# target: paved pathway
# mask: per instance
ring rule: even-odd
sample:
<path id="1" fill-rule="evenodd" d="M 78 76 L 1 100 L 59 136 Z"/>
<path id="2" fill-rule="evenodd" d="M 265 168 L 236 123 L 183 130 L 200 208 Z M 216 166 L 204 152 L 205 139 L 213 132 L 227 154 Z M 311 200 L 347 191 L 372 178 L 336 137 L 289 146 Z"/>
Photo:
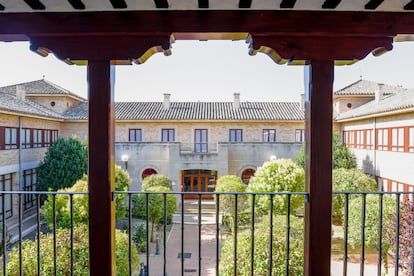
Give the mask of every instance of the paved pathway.
<path id="1" fill-rule="evenodd" d="M 180 257 L 182 252 L 181 245 L 181 238 L 182 232 L 180 224 L 174 224 L 167 241 L 166 264 L 167 270 L 166 275 L 171 276 L 176 276 L 181 275 L 182 269 L 186 276 L 199 275 L 199 240 L 198 236 L 199 232 L 198 225 L 190 224 L 185 224 L 184 231 L 184 246 L 183 250 L 184 254 L 184 264 L 182 265 Z M 201 245 L 200 249 L 202 258 L 200 263 L 201 267 L 201 275 L 216 275 L 215 271 L 216 259 L 216 248 L 215 225 L 202 225 L 201 230 Z M 155 256 L 154 255 L 150 256 L 149 270 L 149 275 L 160 276 L 164 275 L 163 270 L 164 266 L 163 253 L 161 251 L 161 255 Z M 147 260 L 141 260 L 145 262 Z"/>

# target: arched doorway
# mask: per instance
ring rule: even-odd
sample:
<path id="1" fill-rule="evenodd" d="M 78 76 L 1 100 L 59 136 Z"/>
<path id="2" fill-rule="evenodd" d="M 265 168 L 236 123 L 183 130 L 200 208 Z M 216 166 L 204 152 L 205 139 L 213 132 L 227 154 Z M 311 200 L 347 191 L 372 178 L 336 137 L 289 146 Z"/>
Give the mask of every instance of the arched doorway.
<path id="1" fill-rule="evenodd" d="M 243 169 L 241 176 L 242 181 L 247 185 L 248 185 L 251 178 L 252 177 L 253 177 L 256 171 L 255 169 L 249 168 L 244 170 Z"/>
<path id="2" fill-rule="evenodd" d="M 151 168 L 147 168 L 145 169 L 144 169 L 141 175 L 142 179 L 142 180 L 149 176 L 153 174 L 157 174 L 157 171 L 155 169 Z"/>
<path id="3" fill-rule="evenodd" d="M 213 170 L 205 170 L 196 169 L 192 170 L 182 170 L 182 192 L 214 192 L 217 176 L 217 171 Z M 185 194 L 184 197 L 186 199 L 198 199 L 198 194 Z M 214 195 L 202 195 L 202 199 L 212 199 Z"/>

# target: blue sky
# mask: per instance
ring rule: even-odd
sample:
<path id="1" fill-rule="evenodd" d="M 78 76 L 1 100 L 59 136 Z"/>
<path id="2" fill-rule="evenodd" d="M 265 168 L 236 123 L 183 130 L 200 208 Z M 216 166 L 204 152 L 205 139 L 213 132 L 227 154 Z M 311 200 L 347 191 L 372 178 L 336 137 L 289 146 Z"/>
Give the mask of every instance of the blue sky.
<path id="1" fill-rule="evenodd" d="M 303 91 L 303 66 L 276 65 L 268 56 L 260 53 L 254 56 L 248 55 L 248 45 L 243 41 L 210 41 L 206 42 L 192 41 L 176 41 L 172 46 L 172 56 L 157 54 L 153 56 L 145 63 L 141 65 L 125 66 L 117 66 L 116 71 L 115 100 L 120 101 L 161 101 L 164 93 L 171 93 L 171 101 L 232 101 L 234 92 L 241 93 L 241 101 L 299 101 L 299 96 Z M 43 58 L 30 51 L 28 42 L 0 43 L 0 86 L 41 79 L 43 77 L 83 97 L 87 97 L 86 67 L 74 65 L 70 66 L 56 59 L 53 55 Z M 334 89 L 339 89 L 357 80 L 362 76 L 363 79 L 403 86 L 407 88 L 414 88 L 414 43 L 410 42 L 394 43 L 394 50 L 379 57 L 374 57 L 370 55 L 365 59 L 353 65 L 336 67 Z"/>

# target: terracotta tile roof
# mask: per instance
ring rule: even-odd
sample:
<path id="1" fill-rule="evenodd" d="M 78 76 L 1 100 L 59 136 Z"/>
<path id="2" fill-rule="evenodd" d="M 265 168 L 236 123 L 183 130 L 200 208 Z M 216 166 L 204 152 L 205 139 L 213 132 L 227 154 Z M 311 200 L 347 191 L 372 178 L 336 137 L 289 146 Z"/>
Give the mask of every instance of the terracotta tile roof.
<path id="1" fill-rule="evenodd" d="M 210 120 L 233 121 L 254 120 L 273 120 L 304 121 L 304 112 L 301 108 L 299 102 L 240 102 L 240 109 L 233 109 L 233 102 L 171 102 L 168 109 L 164 108 L 163 102 L 115 102 L 116 120 Z M 88 108 L 87 103 L 78 103 L 63 115 L 68 119 L 77 120 L 86 120 L 88 115 Z"/>
<path id="2" fill-rule="evenodd" d="M 75 94 L 70 91 L 59 86 L 51 82 L 44 79 L 34 81 L 30 82 L 27 82 L 19 84 L 9 85 L 11 86 L 0 87 L 0 93 L 5 93 L 15 95 L 16 93 L 17 86 L 23 86 L 26 96 L 46 96 L 50 95 L 57 96 L 69 96 L 77 99 L 83 101 L 87 100 Z"/>
<path id="3" fill-rule="evenodd" d="M 6 93 L 0 93 L 0 111 L 21 114 L 25 114 L 31 116 L 38 116 L 57 119 L 65 119 L 62 115 L 55 112 L 40 105 L 29 99 L 20 100 L 15 97 Z"/>
<path id="4" fill-rule="evenodd" d="M 344 113 L 340 114 L 335 119 L 339 121 L 342 120 L 357 119 L 361 117 L 369 116 L 373 116 L 384 115 L 390 112 L 401 111 L 414 111 L 414 90 L 406 90 L 398 93 L 386 96 L 381 100 L 377 101 L 373 100 L 365 104 L 354 109 L 352 109 Z"/>
<path id="5" fill-rule="evenodd" d="M 359 95 L 374 96 L 379 84 L 376 82 L 365 80 L 359 80 L 339 90 L 334 92 L 334 96 L 352 96 Z M 398 93 L 407 90 L 401 86 L 397 86 L 393 85 L 383 84 L 382 88 L 384 95 L 388 95 Z"/>

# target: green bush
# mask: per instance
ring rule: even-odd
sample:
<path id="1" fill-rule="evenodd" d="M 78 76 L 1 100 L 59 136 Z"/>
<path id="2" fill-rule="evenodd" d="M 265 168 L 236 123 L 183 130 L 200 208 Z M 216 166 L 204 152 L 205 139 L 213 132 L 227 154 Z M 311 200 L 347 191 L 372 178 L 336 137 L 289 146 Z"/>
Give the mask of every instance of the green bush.
<path id="1" fill-rule="evenodd" d="M 339 132 L 335 131 L 334 133 L 333 131 L 333 169 L 343 168 L 348 169 L 352 169 L 357 167 L 356 158 L 350 151 L 342 142 L 341 144 Z"/>
<path id="2" fill-rule="evenodd" d="M 87 173 L 88 163 L 88 152 L 86 143 L 81 143 L 75 136 L 70 138 L 59 138 L 52 147 L 48 148 L 44 158 L 37 170 L 37 191 L 50 191 L 48 190 L 56 191 L 59 189 L 66 188 L 72 186 L 75 182 L 83 177 L 83 175 Z"/>
<path id="3" fill-rule="evenodd" d="M 55 196 L 56 208 L 56 226 L 59 228 L 70 228 L 70 204 L 69 195 L 65 194 Z M 88 201 L 88 194 L 74 194 L 73 197 L 73 220 L 74 224 L 82 223 L 87 225 L 89 216 Z M 48 198 L 45 202 L 43 206 L 43 211 L 45 220 L 51 228 L 53 224 L 53 199 L 54 195 L 48 195 Z M 68 188 L 60 189 L 59 192 L 88 192 L 88 187 L 87 178 L 86 176 L 75 183 L 72 187 Z"/>
<path id="4" fill-rule="evenodd" d="M 128 191 L 131 183 L 131 180 L 127 172 L 123 170 L 120 166 L 115 165 L 115 190 L 118 191 Z M 126 199 L 129 195 L 126 193 L 117 193 L 116 196 L 116 217 L 117 219 L 121 219 L 126 217 L 127 210 L 128 208 L 127 204 Z"/>
<path id="5" fill-rule="evenodd" d="M 237 274 L 234 273 L 234 236 L 230 235 L 223 243 L 220 261 L 220 271 L 219 275 L 225 276 L 236 275 L 250 275 L 251 265 L 252 238 L 250 229 L 238 233 L 237 238 Z M 270 275 L 269 267 L 270 253 L 269 247 L 270 243 L 270 229 L 269 220 L 267 217 L 261 224 L 257 226 L 254 232 L 254 276 Z M 303 275 L 304 249 L 304 237 L 303 220 L 291 215 L 290 228 L 289 275 Z M 273 241 L 272 246 L 273 250 L 272 275 L 284 275 L 286 268 L 286 233 L 287 229 L 286 216 L 279 216 L 274 216 L 273 227 Z"/>
<path id="6" fill-rule="evenodd" d="M 238 176 L 232 175 L 226 175 L 219 178 L 216 183 L 215 192 L 235 192 L 242 193 L 246 191 L 246 186 Z M 237 196 L 238 206 L 235 206 L 235 195 L 226 195 L 222 194 L 224 195 L 219 195 L 219 201 L 220 199 L 219 206 L 221 211 L 227 214 L 234 215 L 235 209 L 242 210 L 248 207 L 247 199 L 248 199 L 247 195 L 243 194 Z"/>
<path id="7" fill-rule="evenodd" d="M 137 247 L 139 252 L 147 252 L 146 247 L 147 233 L 146 228 L 144 224 L 140 224 L 134 227 L 134 233 L 132 237 L 132 239 Z"/>
<path id="8" fill-rule="evenodd" d="M 142 191 L 148 191 L 148 189 L 152 187 L 159 186 L 165 187 L 170 191 L 174 190 L 173 189 L 171 180 L 168 177 L 164 175 L 158 174 L 153 174 L 149 176 L 148 176 L 143 180 L 142 185 Z"/>
<path id="9" fill-rule="evenodd" d="M 62 228 L 70 228 L 70 206 L 69 195 L 56 195 L 56 217 L 57 227 Z M 88 195 L 75 195 L 73 197 L 73 218 L 74 224 L 79 223 L 88 223 L 89 216 L 88 205 Z M 124 191 L 128 190 L 131 181 L 128 174 L 119 166 L 115 166 L 115 180 L 116 190 L 120 191 Z M 126 200 L 127 194 L 116 194 L 116 218 L 121 219 L 125 217 L 127 208 Z M 88 192 L 88 177 L 85 175 L 82 179 L 78 180 L 72 187 L 58 190 L 60 192 Z M 46 221 L 49 225 L 53 224 L 53 195 L 48 195 L 48 199 L 44 202 L 43 208 L 44 216 Z"/>
<path id="10" fill-rule="evenodd" d="M 366 248 L 378 248 L 379 234 L 379 225 L 380 214 L 379 209 L 380 195 L 366 195 L 365 229 L 364 231 L 365 235 L 364 242 Z M 361 238 L 361 233 L 363 202 L 363 196 L 358 196 L 350 201 L 349 211 L 348 234 L 348 242 L 351 247 L 357 247 L 362 245 Z M 396 212 L 396 200 L 390 196 L 385 195 L 383 198 L 383 222 L 382 234 L 384 238 L 388 235 L 387 230 L 395 231 L 388 226 L 388 225 L 392 223 Z M 387 258 L 385 258 L 387 251 L 392 247 L 393 243 L 382 238 L 382 245 L 383 251 L 381 253 L 385 266 L 387 263 Z"/>
<path id="11" fill-rule="evenodd" d="M 251 178 L 248 188 L 249 192 L 304 192 L 304 176 L 305 178 L 304 170 L 296 164 L 291 159 L 279 159 L 273 161 L 265 162 L 262 167 L 259 167 L 256 172 L 254 177 Z M 273 198 L 274 213 L 279 214 L 285 214 L 287 210 L 288 197 L 284 195 L 275 195 Z M 257 195 L 255 200 L 256 204 L 256 211 L 263 213 L 267 213 L 270 208 L 270 195 Z M 291 211 L 303 206 L 304 202 L 304 197 L 302 196 L 291 196 Z"/>
<path id="12" fill-rule="evenodd" d="M 237 225 L 238 229 L 247 228 L 245 227 L 250 227 L 251 223 L 251 218 L 252 214 L 251 213 L 251 209 L 246 209 L 238 211 L 237 216 Z M 234 230 L 234 214 L 223 214 L 222 217 L 222 224 L 226 226 L 232 231 Z"/>
<path id="13" fill-rule="evenodd" d="M 167 193 L 171 191 L 167 188 L 162 186 L 155 186 L 146 189 L 147 193 L 148 192 L 160 193 L 158 194 L 148 194 L 148 213 L 149 217 L 148 218 L 151 222 L 151 242 L 155 241 L 154 240 L 154 229 L 155 225 L 159 226 L 160 221 L 164 216 L 164 197 L 163 193 Z M 147 194 L 138 194 L 133 196 L 133 210 L 132 210 L 134 218 L 146 218 L 146 214 L 147 212 L 146 208 Z M 176 210 L 176 197 L 172 194 L 166 194 L 166 215 L 167 221 L 171 219 Z"/>
<path id="14" fill-rule="evenodd" d="M 74 227 L 73 263 L 74 271 L 74 275 L 89 275 L 89 244 L 88 229 L 85 224 L 79 224 Z M 56 275 L 70 275 L 70 266 L 71 262 L 70 255 L 70 229 L 57 229 L 56 233 L 57 247 L 56 258 L 57 270 Z M 129 275 L 129 257 L 128 235 L 120 230 L 116 230 L 115 234 L 116 246 L 116 259 L 117 275 Z M 40 275 L 54 275 L 54 265 L 53 238 L 53 234 L 44 235 L 40 234 L 40 266 L 41 268 Z M 22 262 L 23 266 L 22 275 L 37 275 L 37 241 L 25 240 L 22 243 Z M 19 247 L 15 246 L 9 254 L 9 261 L 7 264 L 7 275 L 19 275 Z M 137 249 L 132 246 L 132 261 L 133 275 L 135 275 L 139 265 L 139 258 Z"/>
<path id="15" fill-rule="evenodd" d="M 376 181 L 362 171 L 358 169 L 348 169 L 341 168 L 333 170 L 333 191 L 340 192 L 373 192 L 378 191 L 377 185 Z M 345 200 L 345 195 L 334 195 L 332 205 L 332 212 L 333 220 L 335 224 L 342 224 L 344 210 Z M 349 199 L 355 198 L 355 195 L 350 195 Z"/>

